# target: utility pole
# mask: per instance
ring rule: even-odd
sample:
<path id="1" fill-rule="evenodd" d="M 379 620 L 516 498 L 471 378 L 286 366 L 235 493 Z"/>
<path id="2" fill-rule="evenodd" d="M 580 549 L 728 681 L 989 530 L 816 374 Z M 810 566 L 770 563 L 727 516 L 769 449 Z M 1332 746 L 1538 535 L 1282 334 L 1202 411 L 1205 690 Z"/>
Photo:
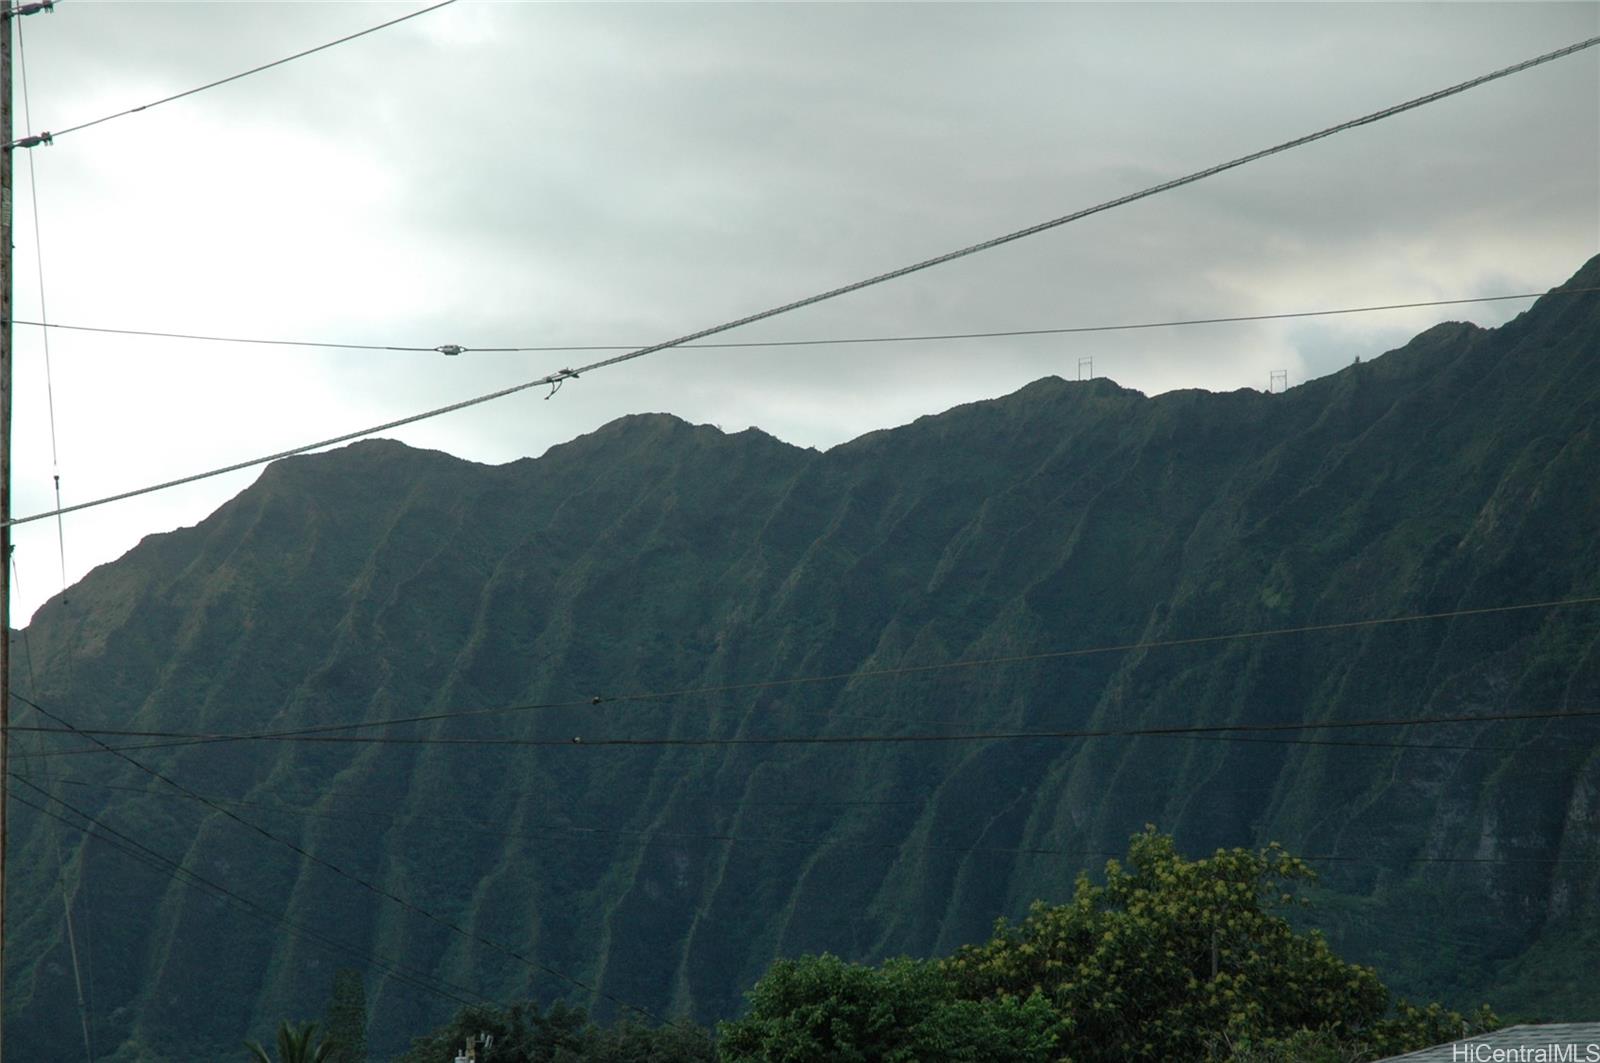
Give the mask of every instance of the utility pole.
<path id="1" fill-rule="evenodd" d="M 0 1063 L 3 1063 L 6 943 L 6 851 L 9 847 L 8 805 L 10 702 L 11 698 L 10 657 L 11 459 L 13 271 L 13 219 L 12 6 L 10 0 L 0 0 L 6 6 L 0 20 Z"/>
<path id="2" fill-rule="evenodd" d="M 53 0 L 12 6 L 11 0 L 0 0 L 0 107 L 0 1063 L 3 1063 L 6 947 L 6 852 L 9 847 L 8 794 L 11 681 L 10 597 L 11 523 L 11 495 L 13 260 L 13 159 L 15 146 L 29 147 L 50 142 L 49 134 L 28 138 L 26 144 L 14 145 L 12 97 L 12 25 L 14 17 L 53 9 Z"/>

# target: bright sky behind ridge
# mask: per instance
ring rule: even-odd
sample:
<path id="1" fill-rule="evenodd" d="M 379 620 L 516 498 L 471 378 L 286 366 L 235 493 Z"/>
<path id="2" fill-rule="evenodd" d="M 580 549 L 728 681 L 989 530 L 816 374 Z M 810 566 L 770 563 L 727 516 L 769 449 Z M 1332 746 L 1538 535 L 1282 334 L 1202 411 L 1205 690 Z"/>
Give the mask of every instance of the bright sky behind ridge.
<path id="1" fill-rule="evenodd" d="M 366 344 L 509 346 L 653 343 L 1070 212 L 1600 34 L 1600 4 L 530 4 L 462 2 L 245 80 L 77 132 L 16 156 L 16 318 L 40 319 L 30 163 L 35 168 L 48 319 L 61 324 Z M 1438 103 L 1063 228 L 717 338 L 725 341 L 1015 330 L 1286 312 L 1546 290 L 1600 250 L 1600 49 L 1591 49 Z M 1528 305 L 1517 302 L 1270 322 L 1078 335 L 896 344 L 667 351 L 568 383 L 550 402 L 538 390 L 390 433 L 406 442 L 493 464 L 535 454 L 625 414 L 662 410 L 732 431 L 754 425 L 795 444 L 822 447 L 1055 374 L 1072 379 L 1090 356 L 1096 373 L 1138 390 L 1265 388 L 1273 369 L 1297 383 L 1392 348 L 1441 319 L 1500 324 Z M 336 435 L 595 359 L 594 353 L 399 353 L 193 342 L 53 330 L 49 336 L 57 461 L 53 463 L 41 329 L 16 326 L 14 512 L 51 510 L 54 465 L 69 504 Z M 214 80 L 417 9 L 426 3 L 62 2 L 54 12 L 21 18 L 32 130 L 59 129 Z M 66 579 L 116 558 L 145 535 L 197 522 L 260 475 L 256 469 L 68 516 L 64 530 Z M 17 527 L 16 625 L 63 586 L 54 520 Z"/>

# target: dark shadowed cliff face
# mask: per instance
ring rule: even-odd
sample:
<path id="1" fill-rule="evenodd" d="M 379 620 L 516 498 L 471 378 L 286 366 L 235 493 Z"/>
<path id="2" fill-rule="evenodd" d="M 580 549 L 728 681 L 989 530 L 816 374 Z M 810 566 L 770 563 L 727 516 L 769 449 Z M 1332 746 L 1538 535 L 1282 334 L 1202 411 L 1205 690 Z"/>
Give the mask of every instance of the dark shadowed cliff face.
<path id="1" fill-rule="evenodd" d="M 1568 1018 L 1598 1017 L 1593 934 L 1600 912 L 1600 721 L 1584 719 L 1213 736 L 789 745 L 602 745 L 608 739 L 1051 731 L 1600 709 L 1600 606 L 1566 606 L 1213 641 L 1187 640 L 1600 595 L 1600 298 L 1552 295 L 1499 331 L 1443 323 L 1398 350 L 1280 395 L 1179 392 L 1151 399 L 1109 383 L 1048 381 L 817 454 L 750 431 L 731 436 L 659 415 L 629 417 L 536 459 L 490 468 L 380 440 L 279 463 L 200 526 L 152 538 L 42 610 L 19 649 L 22 692 L 80 727 L 239 733 L 509 705 L 549 706 L 363 731 L 396 739 L 556 739 L 553 745 L 250 741 L 150 748 L 127 754 L 215 802 L 186 800 L 126 761 L 101 752 L 16 761 L 18 775 L 297 927 L 293 932 L 33 810 L 17 807 L 8 1005 L 13 1050 L 47 1059 L 77 1017 L 56 871 L 65 866 L 99 1047 L 123 1060 L 223 1058 L 282 1017 L 321 1014 L 342 943 L 481 997 L 563 996 L 613 1012 L 619 999 L 663 1013 L 726 1016 L 773 955 L 828 950 L 853 958 L 950 950 L 1038 897 L 1055 898 L 1147 822 L 1173 832 L 1186 851 L 1281 840 L 1325 869 L 1319 921 L 1339 948 L 1405 989 Z M 369 965 L 374 1051 L 390 1052 L 454 1005 Z M 1132 645 L 988 666 L 786 684 L 782 679 Z M 243 826 L 223 809 L 372 885 L 369 890 Z M 631 694 L 711 687 L 712 692 L 629 700 Z M 1600 285 L 1597 259 L 1570 286 Z M 44 748 L 83 749 L 84 739 L 56 736 Z"/>

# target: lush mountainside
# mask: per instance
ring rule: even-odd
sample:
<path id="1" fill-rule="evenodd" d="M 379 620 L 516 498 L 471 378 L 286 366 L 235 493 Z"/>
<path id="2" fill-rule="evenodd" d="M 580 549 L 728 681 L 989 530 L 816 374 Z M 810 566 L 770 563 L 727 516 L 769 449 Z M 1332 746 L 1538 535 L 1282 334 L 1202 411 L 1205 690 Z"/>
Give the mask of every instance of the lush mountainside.
<path id="1" fill-rule="evenodd" d="M 291 931 L 26 807 L 15 807 L 7 1043 L 20 1057 L 63 1058 L 78 1020 L 57 869 L 64 868 L 99 1050 L 120 1060 L 228 1058 L 282 1017 L 320 1013 L 343 943 L 484 998 L 563 995 L 607 1013 L 621 1000 L 660 1012 L 725 1017 L 774 955 L 827 949 L 852 959 L 951 950 L 1038 897 L 1055 898 L 1147 822 L 1174 833 L 1186 852 L 1278 839 L 1324 868 L 1323 921 L 1336 947 L 1405 990 L 1571 1019 L 1600 1017 L 1595 928 L 1600 909 L 1600 720 L 1589 719 L 1216 736 L 828 744 L 604 745 L 605 739 L 1040 731 L 1600 709 L 1600 605 L 1564 606 L 1171 645 L 1174 640 L 1600 596 L 1600 297 L 1552 294 L 1500 330 L 1442 323 L 1398 350 L 1281 394 L 1179 392 L 1151 399 L 1111 383 L 1047 381 L 820 453 L 654 415 L 628 417 L 535 459 L 489 468 L 379 440 L 280 463 L 198 527 L 153 537 L 45 607 L 17 645 L 19 690 L 77 726 L 227 734 L 520 704 L 565 706 L 437 720 L 374 732 L 392 737 L 554 739 L 551 745 L 267 741 L 163 746 L 126 754 L 213 801 L 187 800 L 125 759 L 101 752 L 14 760 L 15 771 L 140 843 L 322 939 Z M 372 967 L 373 1050 L 391 1053 L 454 1003 Z M 787 685 L 778 680 L 1111 646 L 1139 648 Z M 713 691 L 629 701 L 623 695 L 709 687 Z M 52 735 L 40 748 L 84 749 L 85 739 Z M 1597 258 L 1568 287 L 1600 286 Z M 76 816 L 19 784 L 17 797 Z"/>

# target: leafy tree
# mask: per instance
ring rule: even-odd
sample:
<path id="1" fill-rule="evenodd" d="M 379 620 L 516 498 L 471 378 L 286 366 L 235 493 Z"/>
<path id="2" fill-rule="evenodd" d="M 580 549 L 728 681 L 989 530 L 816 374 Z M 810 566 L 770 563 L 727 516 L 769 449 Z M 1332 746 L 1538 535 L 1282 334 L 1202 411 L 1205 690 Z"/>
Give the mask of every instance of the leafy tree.
<path id="1" fill-rule="evenodd" d="M 1054 1017 L 1042 996 L 1033 993 L 1024 1001 L 1004 994 L 988 1000 L 958 1000 L 953 984 L 936 964 L 908 959 L 891 960 L 876 968 L 850 964 L 827 955 L 775 962 L 748 995 L 750 1006 L 744 1018 L 719 1025 L 721 1057 L 728 1063 L 931 1063 L 981 1061 L 1024 1063 L 1049 1059 L 1056 1040 Z"/>
<path id="2" fill-rule="evenodd" d="M 708 1029 L 690 1024 L 672 1024 L 656 1027 L 625 1021 L 611 1027 L 597 1030 L 588 1054 L 584 1059 L 593 1063 L 716 1063 L 718 1055 Z"/>
<path id="3" fill-rule="evenodd" d="M 1402 1000 L 1397 1003 L 1392 1014 L 1375 1024 L 1363 1040 L 1372 1057 L 1390 1056 L 1494 1030 L 1501 1025 L 1500 1020 L 1486 1004 L 1468 1017 L 1435 1003 L 1418 1006 Z"/>
<path id="4" fill-rule="evenodd" d="M 367 1014 L 362 971 L 354 968 L 341 968 L 334 973 L 326 1025 L 328 1036 L 334 1047 L 328 1058 L 328 1063 L 367 1063 Z"/>
<path id="5" fill-rule="evenodd" d="M 333 1047 L 331 1042 L 325 1040 L 313 1047 L 312 1040 L 316 1025 L 313 1021 L 296 1028 L 286 1021 L 280 1023 L 277 1033 L 278 1063 L 329 1063 Z M 256 1063 L 273 1063 L 272 1059 L 258 1042 L 247 1042 L 246 1046 Z"/>
<path id="6" fill-rule="evenodd" d="M 626 1021 L 608 1029 L 593 1025 L 584 1011 L 558 1002 L 545 1011 L 532 1002 L 507 1008 L 471 1007 L 463 1009 L 448 1025 L 414 1041 L 411 1049 L 396 1063 L 433 1063 L 452 1059 L 468 1038 L 487 1033 L 493 1037 L 488 1049 L 479 1051 L 479 1063 L 713 1063 L 716 1057 L 708 1031 L 685 1024 L 650 1027 Z"/>
<path id="7" fill-rule="evenodd" d="M 1216 1037 L 1208 1042 L 1207 1059 L 1221 1063 L 1365 1063 L 1371 1057 L 1365 1047 L 1342 1042 L 1328 1029 L 1314 1031 L 1306 1030 L 1298 1031 L 1286 1038 L 1271 1041 L 1234 1044 L 1225 1035 Z"/>
<path id="8" fill-rule="evenodd" d="M 447 1026 L 414 1040 L 411 1048 L 396 1063 L 435 1063 L 442 1059 L 453 1059 L 469 1037 L 489 1034 L 492 1038 L 489 1048 L 479 1053 L 480 1063 L 551 1063 L 582 1059 L 589 1040 L 589 1022 L 585 1012 L 558 1002 L 545 1013 L 536 1002 L 509 1007 L 477 1006 L 463 1008 Z"/>
<path id="9" fill-rule="evenodd" d="M 1210 1053 L 1215 1059 L 1283 1049 L 1297 1039 L 1305 1058 L 1336 1060 L 1345 1049 L 1369 1055 L 1401 1051 L 1460 1036 L 1462 1016 L 1436 1006 L 1422 1010 L 1402 1003 L 1391 1014 L 1389 994 L 1371 968 L 1346 963 L 1333 954 L 1319 933 L 1297 933 L 1278 911 L 1292 903 L 1294 886 L 1315 876 L 1309 867 L 1274 844 L 1260 851 L 1220 850 L 1210 857 L 1188 862 L 1177 854 L 1171 839 L 1150 829 L 1132 839 L 1126 864 L 1110 861 L 1102 885 L 1080 875 L 1072 902 L 1056 907 L 1037 904 L 1019 926 L 1000 921 L 991 942 L 961 949 L 942 964 L 961 997 L 1004 1000 L 1042 992 L 1061 1019 L 1062 1046 L 1077 1062 L 1195 1059 Z M 1480 1029 L 1494 1024 L 1486 1010 L 1477 1017 Z"/>
<path id="10" fill-rule="evenodd" d="M 1462 1016 L 1434 1004 L 1422 1008 L 1401 1001 L 1394 1014 L 1378 1022 L 1366 1036 L 1343 1041 L 1328 1029 L 1297 1031 L 1287 1037 L 1235 1043 L 1225 1035 L 1213 1038 L 1208 1044 L 1207 1060 L 1222 1063 L 1361 1063 L 1455 1040 L 1466 1034 L 1481 1033 L 1499 1025 L 1493 1013 L 1485 1007 L 1462 1024 Z"/>

